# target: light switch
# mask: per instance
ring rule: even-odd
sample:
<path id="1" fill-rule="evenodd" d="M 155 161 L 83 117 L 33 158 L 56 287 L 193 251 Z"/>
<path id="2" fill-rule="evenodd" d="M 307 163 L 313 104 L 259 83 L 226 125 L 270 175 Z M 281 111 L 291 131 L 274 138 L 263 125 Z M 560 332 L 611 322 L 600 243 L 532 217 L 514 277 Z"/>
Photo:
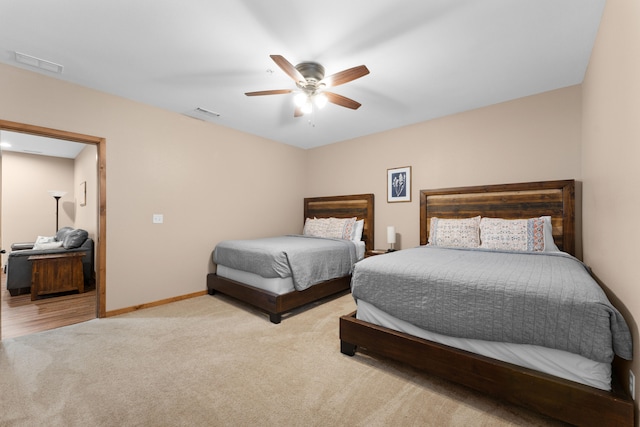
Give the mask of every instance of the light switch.
<path id="1" fill-rule="evenodd" d="M 155 224 L 159 224 L 163 223 L 163 214 L 153 214 L 153 223 Z"/>

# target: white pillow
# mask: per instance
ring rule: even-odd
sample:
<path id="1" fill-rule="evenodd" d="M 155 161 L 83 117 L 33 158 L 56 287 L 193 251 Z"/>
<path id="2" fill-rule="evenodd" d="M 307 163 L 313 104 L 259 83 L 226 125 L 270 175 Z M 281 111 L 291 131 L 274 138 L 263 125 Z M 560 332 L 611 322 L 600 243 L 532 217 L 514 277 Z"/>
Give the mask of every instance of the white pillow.
<path id="1" fill-rule="evenodd" d="M 479 229 L 481 217 L 476 215 L 476 217 L 461 219 L 444 219 L 436 217 L 431 218 L 428 244 L 434 246 L 473 248 L 477 248 L 480 244 L 480 236 Z"/>
<path id="2" fill-rule="evenodd" d="M 544 220 L 544 252 L 559 252 L 560 250 L 554 242 L 552 225 L 551 220 L 551 216 L 544 216 L 540 217 Z"/>
<path id="3" fill-rule="evenodd" d="M 37 238 L 34 244 L 35 245 L 41 243 L 47 243 L 56 241 L 55 238 L 55 236 L 37 236 Z"/>
<path id="4" fill-rule="evenodd" d="M 358 220 L 355 222 L 355 226 L 353 228 L 353 232 L 351 236 L 351 240 L 354 241 L 361 241 L 362 239 L 363 230 L 364 224 L 364 220 L 362 219 L 363 220 Z"/>
<path id="5" fill-rule="evenodd" d="M 53 241 L 51 242 L 42 242 L 38 243 L 38 242 L 35 243 L 33 248 L 34 250 L 38 250 L 55 249 L 60 248 L 63 246 L 63 242 L 59 241 Z"/>

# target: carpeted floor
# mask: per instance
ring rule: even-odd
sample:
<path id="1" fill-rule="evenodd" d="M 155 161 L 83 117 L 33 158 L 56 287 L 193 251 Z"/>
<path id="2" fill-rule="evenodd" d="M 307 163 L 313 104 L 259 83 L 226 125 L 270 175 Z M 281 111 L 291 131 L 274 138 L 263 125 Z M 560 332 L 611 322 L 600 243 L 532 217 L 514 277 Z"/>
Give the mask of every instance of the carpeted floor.
<path id="1" fill-rule="evenodd" d="M 353 358 L 339 352 L 338 317 L 356 309 L 352 297 L 346 294 L 285 317 L 280 325 L 270 324 L 267 316 L 223 296 L 204 296 L 106 319 L 100 319 L 27 336 L 3 340 L 0 349 L 0 426 L 369 426 L 554 426 L 560 424 L 541 416 L 497 401 L 391 362 L 359 353 Z"/>

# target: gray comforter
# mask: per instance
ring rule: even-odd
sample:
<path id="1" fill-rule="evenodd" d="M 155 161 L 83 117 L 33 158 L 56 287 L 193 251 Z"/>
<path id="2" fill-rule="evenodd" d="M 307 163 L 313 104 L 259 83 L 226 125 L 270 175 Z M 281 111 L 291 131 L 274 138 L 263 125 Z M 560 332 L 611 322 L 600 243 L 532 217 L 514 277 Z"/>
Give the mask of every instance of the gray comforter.
<path id="1" fill-rule="evenodd" d="M 354 243 L 348 240 L 321 238 L 299 235 L 282 236 L 249 240 L 231 240 L 220 242 L 216 247 L 213 254 L 213 262 L 231 268 L 256 274 L 266 278 L 281 278 L 292 277 L 295 289 L 303 290 L 317 283 L 351 274 L 353 266 L 357 260 L 356 247 Z"/>
<path id="2" fill-rule="evenodd" d="M 450 336 L 491 341 L 538 345 L 575 353 L 599 362 L 611 362 L 615 354 L 626 359 L 632 359 L 632 342 L 628 327 L 622 316 L 611 304 L 584 264 L 566 253 L 517 252 L 453 249 L 423 246 L 368 258 L 356 264 L 352 279 L 352 294 L 356 301 L 363 300 L 392 315 L 427 330 Z"/>

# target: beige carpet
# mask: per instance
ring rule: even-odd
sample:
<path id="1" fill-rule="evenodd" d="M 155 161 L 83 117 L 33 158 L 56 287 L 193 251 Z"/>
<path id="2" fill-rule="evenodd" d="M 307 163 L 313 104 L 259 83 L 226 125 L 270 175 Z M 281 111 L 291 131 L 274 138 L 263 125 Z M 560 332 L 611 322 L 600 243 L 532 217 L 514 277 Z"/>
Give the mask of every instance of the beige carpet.
<path id="1" fill-rule="evenodd" d="M 356 309 L 351 296 L 346 294 L 284 318 L 280 325 L 271 325 L 266 315 L 221 296 L 204 296 L 106 319 L 101 319 L 27 336 L 3 340 L 0 349 L 0 426 L 389 426 L 538 426 L 559 425 L 549 419 L 491 399 L 390 362 L 358 353 L 352 358 L 339 352 L 338 317 Z"/>

